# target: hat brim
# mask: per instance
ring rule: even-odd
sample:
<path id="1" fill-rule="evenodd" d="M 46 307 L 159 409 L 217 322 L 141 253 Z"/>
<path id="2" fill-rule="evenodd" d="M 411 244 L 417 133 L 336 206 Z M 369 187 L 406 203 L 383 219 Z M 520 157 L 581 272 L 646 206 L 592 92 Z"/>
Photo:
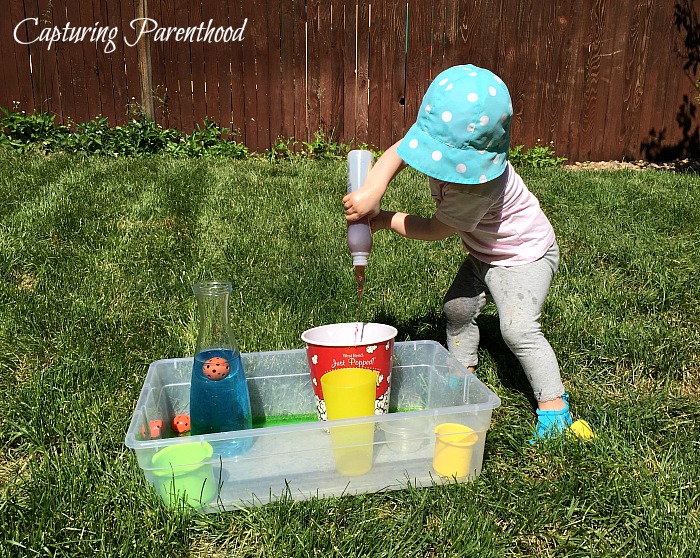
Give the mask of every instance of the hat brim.
<path id="1" fill-rule="evenodd" d="M 434 138 L 415 123 L 409 130 L 397 148 L 397 153 L 406 164 L 431 177 L 443 181 L 461 184 L 478 184 L 490 181 L 500 176 L 505 171 L 508 159 L 508 150 L 479 150 L 470 146 L 459 148 L 448 145 L 441 141 Z M 505 145 L 509 145 L 509 141 L 505 141 Z"/>

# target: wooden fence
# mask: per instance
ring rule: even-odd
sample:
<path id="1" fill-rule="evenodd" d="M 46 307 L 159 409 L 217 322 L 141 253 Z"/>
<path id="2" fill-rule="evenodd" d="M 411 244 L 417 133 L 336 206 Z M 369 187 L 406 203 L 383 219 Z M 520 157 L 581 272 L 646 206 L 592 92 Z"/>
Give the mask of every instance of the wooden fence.
<path id="1" fill-rule="evenodd" d="M 574 160 L 633 159 L 666 159 L 700 154 L 695 83 L 700 57 L 700 28 L 694 0 L 374 0 L 80 0 L 0 0 L 4 15 L 0 20 L 0 106 L 55 112 L 58 122 L 81 122 L 103 115 L 112 123 L 125 123 L 129 107 L 139 104 L 162 126 L 190 131 L 206 118 L 241 132 L 240 140 L 257 152 L 269 148 L 279 136 L 307 140 L 320 128 L 342 141 L 356 140 L 384 149 L 403 135 L 415 118 L 423 94 L 433 76 L 450 65 L 469 62 L 492 69 L 508 83 L 514 106 L 512 144 L 552 144 L 557 153 Z M 198 28 L 200 35 L 178 36 L 171 28 Z M 137 41 L 141 18 L 149 18 L 147 32 Z M 82 40 L 69 34 L 79 27 L 90 28 Z M 63 33 L 53 42 L 52 34 Z"/>

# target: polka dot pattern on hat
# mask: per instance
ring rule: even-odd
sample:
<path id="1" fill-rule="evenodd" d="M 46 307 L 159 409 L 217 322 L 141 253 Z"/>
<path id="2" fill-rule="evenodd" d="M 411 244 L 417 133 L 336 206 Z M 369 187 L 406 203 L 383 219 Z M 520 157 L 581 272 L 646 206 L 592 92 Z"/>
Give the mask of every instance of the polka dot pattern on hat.
<path id="1" fill-rule="evenodd" d="M 398 147 L 397 153 L 406 163 L 429 176 L 445 181 L 466 184 L 479 184 L 493 179 L 504 172 L 508 159 L 510 119 L 512 115 L 512 103 L 506 86 L 500 78 L 490 71 L 470 64 L 449 68 L 440 73 L 429 86 L 423 98 L 416 121 Z"/>

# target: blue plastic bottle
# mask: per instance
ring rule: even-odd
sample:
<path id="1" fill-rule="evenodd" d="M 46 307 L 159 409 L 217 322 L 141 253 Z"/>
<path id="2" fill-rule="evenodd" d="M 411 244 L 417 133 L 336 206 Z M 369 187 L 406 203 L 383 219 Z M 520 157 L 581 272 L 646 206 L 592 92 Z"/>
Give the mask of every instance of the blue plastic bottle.
<path id="1" fill-rule="evenodd" d="M 200 324 L 190 386 L 190 418 L 192 435 L 221 433 L 252 428 L 252 416 L 248 389 L 240 353 L 230 328 L 228 317 L 228 298 L 232 290 L 231 283 L 222 281 L 196 283 L 192 289 L 197 298 Z M 219 455 L 223 458 L 234 457 L 248 450 L 253 438 L 236 439 L 234 435 L 229 435 L 225 440 L 212 442 L 215 458 Z"/>

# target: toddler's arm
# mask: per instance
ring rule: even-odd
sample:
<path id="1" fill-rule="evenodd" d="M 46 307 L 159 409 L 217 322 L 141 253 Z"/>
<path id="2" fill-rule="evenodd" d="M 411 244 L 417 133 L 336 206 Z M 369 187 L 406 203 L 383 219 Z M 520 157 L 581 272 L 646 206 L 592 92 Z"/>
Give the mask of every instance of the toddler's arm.
<path id="1" fill-rule="evenodd" d="M 374 217 L 379 213 L 381 200 L 386 191 L 388 184 L 406 165 L 396 152 L 399 141 L 386 150 L 370 170 L 364 183 L 361 188 L 345 196 L 343 202 L 347 222 L 357 221 L 367 216 Z"/>
<path id="2" fill-rule="evenodd" d="M 380 211 L 378 215 L 370 221 L 371 227 L 373 232 L 383 229 L 388 229 L 400 235 L 410 239 L 435 241 L 444 239 L 458 231 L 454 228 L 443 223 L 434 216 L 430 218 L 426 218 L 414 215 L 404 213 L 387 211 Z"/>

